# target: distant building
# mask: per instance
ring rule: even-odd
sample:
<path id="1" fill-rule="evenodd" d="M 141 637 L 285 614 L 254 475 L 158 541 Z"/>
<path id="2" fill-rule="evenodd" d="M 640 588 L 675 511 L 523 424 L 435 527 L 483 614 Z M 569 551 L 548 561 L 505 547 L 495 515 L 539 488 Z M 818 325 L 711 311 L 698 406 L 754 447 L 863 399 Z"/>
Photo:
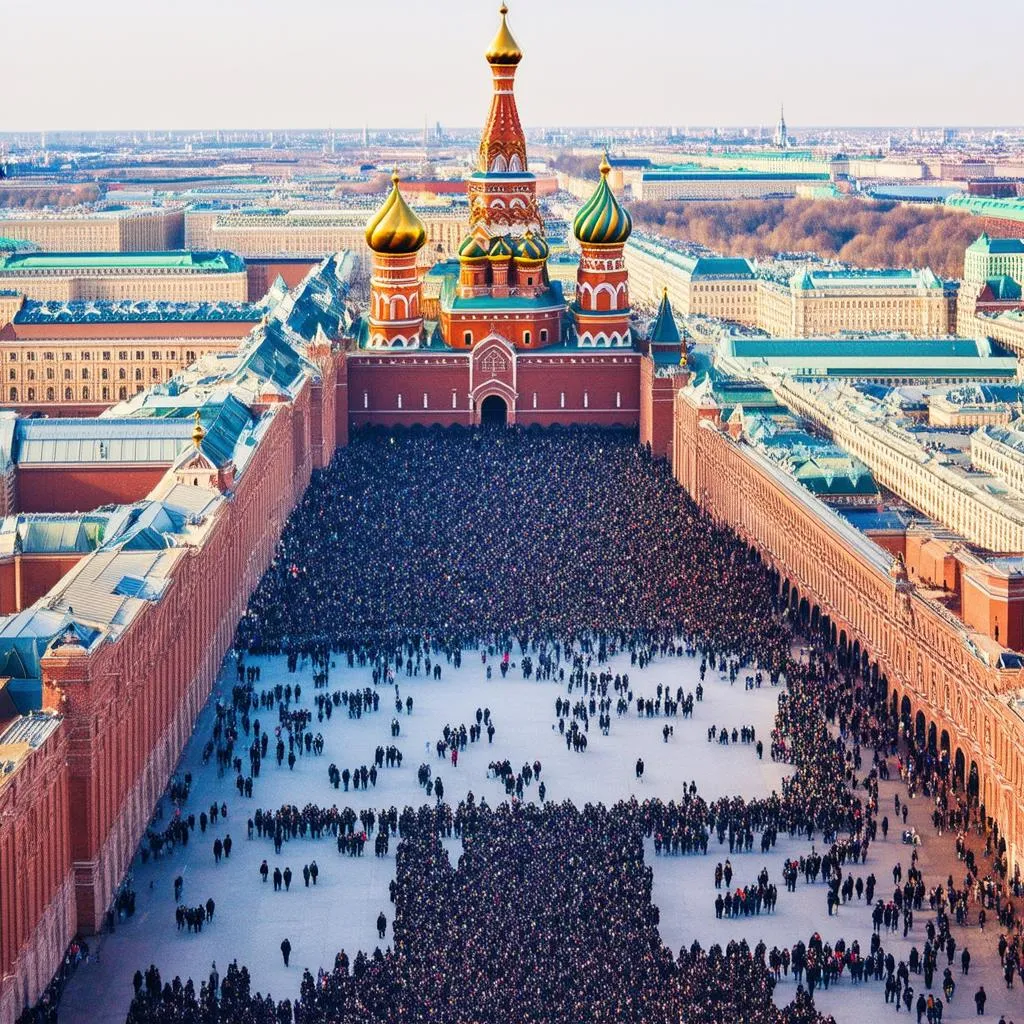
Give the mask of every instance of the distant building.
<path id="1" fill-rule="evenodd" d="M 46 213 L 32 211 L 0 210 L 0 235 L 30 241 L 42 249 L 55 252 L 143 252 L 180 249 L 183 244 L 184 214 L 180 209 L 123 209 L 81 212 L 77 211 Z"/>
<path id="2" fill-rule="evenodd" d="M 245 265 L 241 258 L 229 251 L 179 251 L 161 252 L 107 253 L 15 253 L 0 257 L 0 290 L 17 291 L 32 299 L 65 302 L 84 300 L 148 300 L 186 302 L 247 301 L 249 293 Z"/>

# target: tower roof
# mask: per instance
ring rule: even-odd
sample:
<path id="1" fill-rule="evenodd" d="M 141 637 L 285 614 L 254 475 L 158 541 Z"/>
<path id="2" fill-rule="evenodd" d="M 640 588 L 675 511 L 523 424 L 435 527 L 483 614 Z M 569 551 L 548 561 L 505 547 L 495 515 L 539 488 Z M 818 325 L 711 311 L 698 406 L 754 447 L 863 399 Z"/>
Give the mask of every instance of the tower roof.
<path id="1" fill-rule="evenodd" d="M 485 55 L 488 62 L 492 65 L 506 65 L 515 66 L 521 61 L 523 54 L 507 25 L 508 7 L 503 3 L 500 9 L 501 19 L 501 24 Z"/>
<path id="2" fill-rule="evenodd" d="M 611 168 L 605 155 L 600 166 L 601 178 L 597 188 L 589 200 L 581 207 L 574 221 L 574 234 L 579 241 L 590 244 L 621 244 L 627 240 L 632 230 L 632 223 L 630 215 L 619 203 L 608 184 L 607 178 Z"/>
<path id="3" fill-rule="evenodd" d="M 398 186 L 399 178 L 396 170 L 392 176 L 392 189 L 384 203 L 367 225 L 365 236 L 369 248 L 376 253 L 394 255 L 413 254 L 425 244 L 426 232 L 423 224 L 405 201 Z"/>
<path id="4" fill-rule="evenodd" d="M 675 321 L 673 312 L 669 298 L 667 288 L 664 288 L 662 297 L 657 316 L 651 328 L 649 339 L 652 344 L 678 347 L 681 342 L 681 337 Z"/>
<path id="5" fill-rule="evenodd" d="M 483 247 L 474 235 L 470 234 L 464 239 L 459 248 L 458 253 L 461 260 L 480 260 L 486 258 L 488 252 L 487 248 Z"/>

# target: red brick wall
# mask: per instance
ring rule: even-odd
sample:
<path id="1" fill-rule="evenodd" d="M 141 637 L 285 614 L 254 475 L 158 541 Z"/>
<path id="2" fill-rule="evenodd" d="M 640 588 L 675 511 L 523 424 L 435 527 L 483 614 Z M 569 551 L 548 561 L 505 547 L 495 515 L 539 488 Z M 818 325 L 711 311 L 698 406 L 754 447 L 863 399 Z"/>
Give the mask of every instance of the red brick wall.
<path id="1" fill-rule="evenodd" d="M 766 563 L 778 572 L 781 586 L 795 590 L 795 606 L 832 623 L 844 652 L 855 646 L 866 653 L 898 709 L 905 699 L 913 720 L 919 714 L 949 740 L 951 755 L 961 752 L 968 766 L 976 763 L 980 782 L 980 798 L 1007 838 L 1010 870 L 1024 857 L 1024 812 L 1014 780 L 1024 779 L 1024 726 L 1005 699 L 1024 684 L 1021 670 L 997 670 L 971 654 L 965 641 L 966 630 L 955 618 L 917 592 L 913 585 L 901 592 L 888 573 L 888 555 L 873 558 L 851 545 L 842 526 L 795 484 L 788 488 L 772 467 L 746 444 L 732 440 L 721 430 L 702 424 L 697 410 L 685 395 L 677 395 L 674 474 L 696 502 L 759 550 Z"/>
<path id="2" fill-rule="evenodd" d="M 12 1024 L 25 1006 L 34 1003 L 59 967 L 65 949 L 76 931 L 69 837 L 66 826 L 69 803 L 67 760 L 69 753 L 68 731 L 60 725 L 41 746 L 30 752 L 20 764 L 15 774 L 0 789 L 0 1024 Z"/>
<path id="3" fill-rule="evenodd" d="M 319 257 L 309 259 L 279 260 L 247 259 L 246 265 L 248 284 L 248 297 L 250 302 L 257 302 L 265 295 L 278 276 L 282 277 L 289 289 L 293 288 L 301 282 L 312 268 L 318 266 L 322 261 Z"/>
<path id="4" fill-rule="evenodd" d="M 19 467 L 17 474 L 17 507 L 20 512 L 61 512 L 90 511 L 101 505 L 111 503 L 129 503 L 143 499 L 164 475 L 168 467 L 158 465 L 89 467 L 31 466 Z"/>
<path id="5" fill-rule="evenodd" d="M 146 828 L 154 803 L 165 787 L 209 692 L 250 594 L 271 559 L 286 517 L 309 481 L 312 464 L 306 427 L 311 413 L 311 387 L 305 387 L 293 406 L 279 406 L 230 501 L 218 507 L 202 547 L 180 550 L 165 597 L 143 609 L 114 643 L 101 643 L 86 654 L 58 647 L 43 658 L 44 706 L 63 709 L 71 738 L 70 769 L 71 812 L 69 828 L 74 861 L 79 929 L 87 931 L 97 928 Z"/>

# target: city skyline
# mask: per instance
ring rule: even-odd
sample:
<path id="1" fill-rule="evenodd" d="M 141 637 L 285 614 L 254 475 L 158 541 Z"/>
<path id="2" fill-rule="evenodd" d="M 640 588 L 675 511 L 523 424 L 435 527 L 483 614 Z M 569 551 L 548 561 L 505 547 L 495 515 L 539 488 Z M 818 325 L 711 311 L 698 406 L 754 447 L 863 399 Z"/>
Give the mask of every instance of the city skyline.
<path id="1" fill-rule="evenodd" d="M 10 37 L 27 41 L 10 53 L 10 79 L 36 83 L 6 115 L 3 131 L 346 128 L 370 125 L 413 127 L 424 121 L 466 126 L 479 122 L 479 90 L 487 81 L 482 53 L 494 31 L 497 6 L 489 0 L 445 0 L 433 5 L 397 0 L 382 18 L 375 9 L 343 9 L 315 0 L 304 8 L 304 17 L 282 21 L 280 9 L 266 0 L 218 0 L 213 6 L 182 0 L 173 19 L 148 32 L 127 0 L 101 0 L 87 8 L 62 0 L 48 4 L 45 26 L 37 4 L 13 0 L 7 18 Z M 552 8 L 536 0 L 514 0 L 508 21 L 527 55 L 518 84 L 523 121 L 532 127 L 632 125 L 699 126 L 771 126 L 783 102 L 791 127 L 830 125 L 840 127 L 1016 125 L 1022 118 L 1015 100 L 1023 83 L 1009 34 L 993 34 L 984 47 L 959 53 L 955 65 L 943 62 L 953 14 L 920 19 L 917 4 L 871 0 L 852 18 L 842 19 L 805 0 L 790 0 L 767 12 L 750 0 L 730 0 L 729 12 L 641 0 L 626 19 L 612 0 Z M 36 45 L 44 30 L 48 70 L 41 76 Z M 994 22 L 1012 13 L 1011 0 L 994 0 Z"/>

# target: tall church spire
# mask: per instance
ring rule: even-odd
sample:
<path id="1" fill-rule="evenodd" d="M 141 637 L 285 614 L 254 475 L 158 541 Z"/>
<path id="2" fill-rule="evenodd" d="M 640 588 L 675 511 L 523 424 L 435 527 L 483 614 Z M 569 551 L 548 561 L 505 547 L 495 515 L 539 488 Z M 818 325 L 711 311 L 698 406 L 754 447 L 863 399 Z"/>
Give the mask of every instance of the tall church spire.
<path id="1" fill-rule="evenodd" d="M 521 236 L 528 230 L 542 236 L 543 230 L 536 204 L 536 180 L 528 170 L 525 137 L 519 117 L 514 93 L 515 73 L 524 54 L 509 30 L 507 19 L 508 8 L 503 4 L 500 9 L 501 21 L 497 34 L 485 53 L 493 78 L 493 92 L 490 109 L 481 140 L 476 172 L 471 176 L 468 189 L 471 208 L 471 229 L 479 239 L 505 233 Z"/>

